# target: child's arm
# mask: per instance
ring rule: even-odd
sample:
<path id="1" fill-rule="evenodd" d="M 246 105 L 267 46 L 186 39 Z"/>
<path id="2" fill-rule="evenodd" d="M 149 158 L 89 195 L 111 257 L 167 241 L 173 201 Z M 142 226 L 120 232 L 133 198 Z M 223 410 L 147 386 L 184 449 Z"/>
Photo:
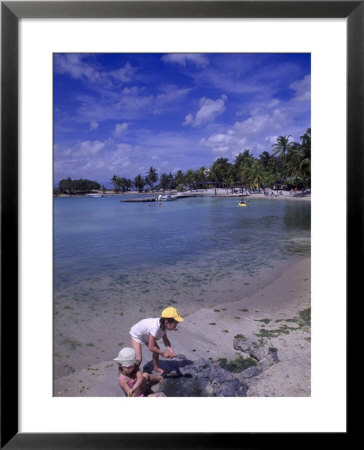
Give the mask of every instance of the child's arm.
<path id="1" fill-rule="evenodd" d="M 124 377 L 120 377 L 119 380 L 119 384 L 121 388 L 124 392 L 127 397 L 135 396 L 139 396 L 142 393 L 139 388 L 141 384 L 143 381 L 143 376 L 140 370 L 138 370 L 136 374 L 137 381 L 136 382 L 132 388 L 130 388 L 128 384 L 126 379 Z"/>
<path id="2" fill-rule="evenodd" d="M 139 389 L 144 379 L 141 370 L 138 370 L 136 374 L 137 381 L 131 389 L 129 389 L 129 396 L 138 396 L 142 394 L 143 392 L 139 391 L 141 390 Z"/>
<path id="3" fill-rule="evenodd" d="M 165 333 L 162 338 L 165 345 L 168 351 L 170 356 L 172 357 L 176 356 L 176 354 L 171 346 L 171 344 L 168 338 L 166 333 Z"/>
<path id="4" fill-rule="evenodd" d="M 171 357 L 170 353 L 164 352 L 156 345 L 156 341 L 154 336 L 150 334 L 149 336 L 148 347 L 149 350 L 160 355 L 165 358 L 169 358 Z M 164 337 L 163 335 L 163 339 L 164 341 Z"/>
<path id="5" fill-rule="evenodd" d="M 131 390 L 128 385 L 126 379 L 122 377 L 119 377 L 119 384 L 121 388 L 124 392 L 126 396 L 130 396 L 130 392 Z"/>

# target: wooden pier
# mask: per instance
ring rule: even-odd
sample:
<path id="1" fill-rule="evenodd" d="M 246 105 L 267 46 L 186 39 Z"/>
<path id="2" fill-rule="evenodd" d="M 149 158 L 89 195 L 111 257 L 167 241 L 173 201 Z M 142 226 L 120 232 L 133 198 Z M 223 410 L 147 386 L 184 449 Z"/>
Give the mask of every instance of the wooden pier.
<path id="1" fill-rule="evenodd" d="M 155 198 L 142 198 L 138 199 L 134 198 L 135 199 L 124 199 L 119 201 L 122 202 L 146 202 L 148 203 L 157 201 L 157 199 Z"/>
<path id="2" fill-rule="evenodd" d="M 121 199 L 120 202 L 130 202 L 134 203 L 143 202 L 154 202 L 158 201 L 158 197 L 151 197 L 149 198 L 135 198 L 125 199 Z M 203 195 L 196 193 L 189 193 L 191 194 L 186 193 L 186 194 L 177 195 L 175 199 L 173 200 L 176 200 L 184 198 L 188 198 L 203 197 Z"/>

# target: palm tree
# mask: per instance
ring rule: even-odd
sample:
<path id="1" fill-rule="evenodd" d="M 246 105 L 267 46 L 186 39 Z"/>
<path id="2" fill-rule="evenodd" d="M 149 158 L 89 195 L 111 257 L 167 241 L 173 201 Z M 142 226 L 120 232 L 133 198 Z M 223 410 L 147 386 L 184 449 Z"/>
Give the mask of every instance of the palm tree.
<path id="1" fill-rule="evenodd" d="M 241 162 L 238 171 L 238 176 L 240 180 L 243 185 L 249 185 L 250 183 L 251 173 L 252 167 L 255 161 L 256 161 L 254 157 L 250 156 L 249 158 L 245 158 L 243 162 Z"/>
<path id="2" fill-rule="evenodd" d="M 171 181 L 170 176 L 165 173 L 162 173 L 160 177 L 160 187 L 162 188 L 163 192 L 168 188 L 170 187 Z"/>
<path id="3" fill-rule="evenodd" d="M 118 178 L 118 187 L 121 188 L 123 192 L 127 192 L 130 188 L 132 184 L 132 182 L 131 180 L 124 177 L 120 177 L 122 178 Z"/>
<path id="4" fill-rule="evenodd" d="M 183 188 L 185 181 L 183 172 L 180 170 L 178 170 L 174 178 L 174 181 L 176 185 L 178 190 L 181 191 L 183 190 Z"/>
<path id="5" fill-rule="evenodd" d="M 304 151 L 309 151 L 309 155 L 311 151 L 311 128 L 308 128 L 304 134 L 304 135 L 300 137 L 301 143 L 301 147 L 306 150 Z"/>
<path id="6" fill-rule="evenodd" d="M 296 178 L 298 182 L 302 182 L 305 187 L 306 185 L 306 180 L 311 177 L 311 129 L 309 128 L 304 135 L 300 137 L 301 144 L 294 144 L 288 153 L 287 153 L 286 157 L 286 161 L 284 167 L 284 172 L 287 176 Z"/>
<path id="7" fill-rule="evenodd" d="M 145 180 L 140 173 L 134 179 L 134 185 L 140 193 L 144 187 L 146 183 L 145 184 Z"/>
<path id="8" fill-rule="evenodd" d="M 252 164 L 255 159 L 248 149 L 243 151 L 245 152 L 239 154 L 235 157 L 235 161 L 233 167 L 233 173 L 234 179 L 242 185 L 246 185 L 246 179 L 248 171 Z"/>
<path id="9" fill-rule="evenodd" d="M 218 158 L 212 165 L 210 169 L 210 174 L 211 178 L 215 184 L 215 194 L 216 196 L 216 192 L 217 184 L 221 185 L 222 182 L 227 178 L 231 164 L 228 162 L 228 158 Z"/>
<path id="10" fill-rule="evenodd" d="M 286 136 L 279 136 L 276 141 L 277 142 L 271 146 L 274 147 L 273 154 L 274 156 L 278 154 L 280 158 L 283 158 L 286 154 L 288 150 L 292 147 L 293 143 L 289 141 L 290 135 Z"/>
<path id="11" fill-rule="evenodd" d="M 260 161 L 254 159 L 251 165 L 247 167 L 245 173 L 244 173 L 246 181 L 251 187 L 258 188 L 264 188 L 268 185 L 271 185 L 275 180 L 275 175 L 269 171 L 264 169 L 264 168 Z"/>
<path id="12" fill-rule="evenodd" d="M 234 182 L 234 178 L 231 172 L 230 175 L 225 179 L 227 192 L 228 194 L 228 190 L 231 189 L 231 193 L 233 193 L 235 183 Z"/>
<path id="13" fill-rule="evenodd" d="M 148 173 L 147 171 L 147 175 L 145 179 L 147 184 L 151 187 L 152 191 L 153 191 L 154 182 L 155 184 L 158 180 L 157 170 L 152 167 L 151 166 Z"/>
<path id="14" fill-rule="evenodd" d="M 303 136 L 300 137 L 301 143 L 302 155 L 302 159 L 300 164 L 301 174 L 303 176 L 304 180 L 311 177 L 311 128 L 308 128 Z"/>
<path id="15" fill-rule="evenodd" d="M 125 180 L 125 185 L 126 191 L 129 191 L 131 188 L 133 184 L 132 180 L 128 178 L 128 179 Z"/>
<path id="16" fill-rule="evenodd" d="M 264 151 L 259 157 L 260 158 L 259 160 L 265 169 L 267 169 L 270 164 L 272 160 L 272 156 L 271 155 L 268 151 Z"/>
<path id="17" fill-rule="evenodd" d="M 206 176 L 207 172 L 206 167 L 202 166 L 197 170 L 195 172 L 195 180 L 197 184 L 202 186 L 202 188 L 205 188 Z"/>
<path id="18" fill-rule="evenodd" d="M 290 141 L 291 135 L 282 135 L 277 138 L 271 154 L 266 150 L 256 159 L 249 150 L 245 150 L 237 155 L 233 164 L 229 163 L 228 158 L 219 157 L 208 169 L 201 167 L 197 170 L 189 169 L 185 174 L 179 169 L 175 175 L 163 173 L 160 178 L 160 185 L 162 189 L 176 187 L 180 192 L 186 184 L 191 191 L 210 181 L 214 186 L 216 195 L 218 187 L 224 186 L 228 189 L 239 184 L 241 186 L 264 187 L 271 184 L 283 181 L 285 177 L 294 177 L 297 182 L 305 184 L 311 175 L 311 127 L 300 137 L 300 143 Z M 151 167 L 144 178 L 139 174 L 134 180 L 134 185 L 140 192 L 147 183 L 152 189 L 158 180 L 158 175 L 155 168 Z M 114 174 L 111 180 L 116 191 L 122 187 L 124 191 L 130 188 L 132 181 L 125 178 L 120 178 Z M 62 180 L 62 187 L 66 186 L 71 180 Z"/>
<path id="19" fill-rule="evenodd" d="M 188 169 L 184 176 L 184 180 L 187 185 L 188 185 L 191 192 L 192 192 L 193 184 L 195 179 L 194 172 L 192 169 Z"/>
<path id="20" fill-rule="evenodd" d="M 218 168 L 213 166 L 211 166 L 209 173 L 210 178 L 214 186 L 215 192 L 215 196 L 217 193 L 217 184 L 219 181 L 219 177 Z"/>
<path id="21" fill-rule="evenodd" d="M 120 178 L 116 175 L 114 174 L 112 178 L 111 177 L 111 181 L 114 186 L 114 191 L 117 192 L 120 190 Z"/>
<path id="22" fill-rule="evenodd" d="M 249 150 L 244 150 L 244 152 L 243 153 L 239 153 L 235 158 L 234 166 L 236 167 L 237 171 L 239 171 L 242 167 L 244 165 L 250 162 L 254 159 L 253 155 L 252 154 L 251 155 Z"/>
<path id="23" fill-rule="evenodd" d="M 176 188 L 174 177 L 174 176 L 171 171 L 167 176 L 169 181 L 169 189 L 173 189 Z"/>

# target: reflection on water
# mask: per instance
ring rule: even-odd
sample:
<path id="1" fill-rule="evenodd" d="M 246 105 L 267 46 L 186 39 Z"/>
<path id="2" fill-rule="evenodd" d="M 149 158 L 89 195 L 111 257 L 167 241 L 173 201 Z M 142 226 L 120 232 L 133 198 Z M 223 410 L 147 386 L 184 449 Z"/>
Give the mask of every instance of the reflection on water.
<path id="1" fill-rule="evenodd" d="M 283 218 L 286 231 L 296 231 L 294 230 L 310 231 L 311 227 L 311 220 L 310 207 L 304 202 L 297 202 L 294 206 L 294 211 L 286 204 Z"/>

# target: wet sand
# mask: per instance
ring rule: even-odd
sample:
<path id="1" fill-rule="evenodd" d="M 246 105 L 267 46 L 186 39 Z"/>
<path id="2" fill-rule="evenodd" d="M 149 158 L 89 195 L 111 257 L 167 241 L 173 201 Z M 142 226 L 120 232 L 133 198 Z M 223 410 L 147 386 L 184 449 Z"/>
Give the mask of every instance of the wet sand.
<path id="1" fill-rule="evenodd" d="M 235 358 L 236 352 L 233 348 L 233 339 L 235 335 L 242 334 L 247 337 L 278 349 L 279 363 L 266 369 L 261 375 L 255 377 L 248 391 L 248 396 L 261 397 L 267 396 L 300 397 L 311 395 L 311 362 L 310 321 L 307 326 L 302 327 L 299 320 L 302 314 L 309 314 L 311 303 L 310 287 L 311 283 L 310 257 L 296 259 L 294 263 L 270 271 L 268 277 L 263 278 L 246 292 L 242 285 L 238 299 L 239 285 L 235 286 L 233 296 L 227 294 L 218 301 L 218 296 L 211 298 L 209 305 L 201 306 L 195 303 L 185 309 L 182 304 L 172 305 L 178 308 L 185 321 L 178 326 L 178 330 L 170 333 L 169 337 L 176 352 L 192 360 L 202 357 L 206 359 Z M 98 316 L 87 314 L 88 319 L 82 320 L 82 309 L 91 306 L 79 300 L 79 336 L 75 335 L 70 341 L 62 344 L 62 349 L 68 345 L 69 358 L 64 353 L 57 358 L 57 346 L 55 346 L 54 389 L 54 396 L 118 397 L 122 395 L 117 383 L 118 372 L 117 367 L 113 360 L 122 346 L 129 346 L 128 332 L 131 325 L 141 318 L 158 316 L 158 304 L 142 307 L 135 303 L 128 305 L 127 312 L 121 314 L 118 306 L 110 301 L 109 306 L 103 304 L 105 317 L 98 310 Z M 66 321 L 70 310 L 66 311 L 64 316 L 59 312 L 55 333 L 61 333 L 62 321 Z M 143 365 L 151 360 L 151 353 L 143 347 Z M 69 375 L 63 375 L 64 365 L 69 360 L 71 369 Z M 98 337 L 97 329 L 102 330 L 102 338 Z M 114 314 L 110 314 L 110 308 L 114 308 Z M 61 342 L 59 334 L 56 342 Z"/>

